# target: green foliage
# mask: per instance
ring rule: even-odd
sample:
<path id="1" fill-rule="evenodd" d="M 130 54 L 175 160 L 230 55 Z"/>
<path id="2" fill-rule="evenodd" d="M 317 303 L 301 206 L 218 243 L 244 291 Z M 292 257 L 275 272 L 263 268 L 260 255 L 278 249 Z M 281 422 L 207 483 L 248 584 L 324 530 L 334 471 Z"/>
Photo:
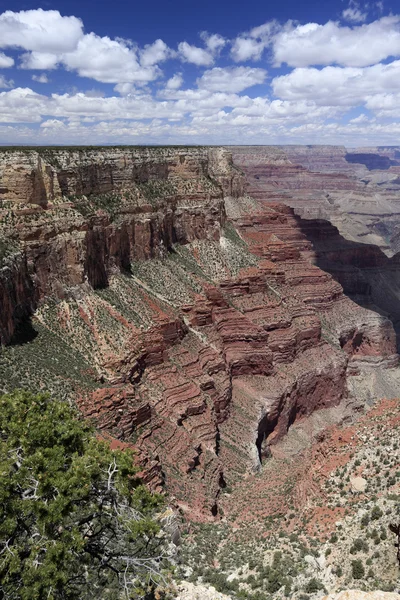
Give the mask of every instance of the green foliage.
<path id="1" fill-rule="evenodd" d="M 355 539 L 351 548 L 350 549 L 350 553 L 353 554 L 363 551 L 366 552 L 368 551 L 368 545 L 365 541 L 360 538 L 356 538 L 358 539 Z"/>
<path id="2" fill-rule="evenodd" d="M 93 214 L 98 210 L 105 210 L 113 221 L 115 219 L 120 209 L 122 202 L 122 196 L 117 193 L 105 193 L 103 194 L 91 195 L 87 197 L 85 196 L 76 196 L 70 198 L 73 203 L 75 208 L 85 217 Z"/>
<path id="3" fill-rule="evenodd" d="M 324 587 L 322 583 L 314 577 L 308 581 L 305 587 L 305 592 L 309 594 L 313 594 L 319 591 L 324 589 Z"/>
<path id="4" fill-rule="evenodd" d="M 4 239 L 0 238 L 0 268 L 2 265 L 3 261 L 14 253 L 16 252 L 16 248 L 15 244 L 11 241 L 7 239 Z"/>
<path id="5" fill-rule="evenodd" d="M 52 400 L 46 395 L 18 391 L 0 397 L 0 596 L 9 600 L 83 600 L 96 597 L 104 599 L 143 597 L 148 587 L 157 584 L 161 557 L 159 528 L 153 517 L 161 502 L 160 498 L 149 493 L 137 477 L 130 452 L 111 451 L 107 444 L 96 439 L 90 427 L 78 420 L 74 412 L 67 404 Z"/>
<path id="6" fill-rule="evenodd" d="M 374 506 L 371 513 L 371 520 L 377 520 L 381 518 L 383 514 L 382 510 L 377 506 Z"/>
<path id="7" fill-rule="evenodd" d="M 364 578 L 365 576 L 365 569 L 362 560 L 358 559 L 353 561 L 352 562 L 352 575 L 353 579 L 359 580 Z"/>

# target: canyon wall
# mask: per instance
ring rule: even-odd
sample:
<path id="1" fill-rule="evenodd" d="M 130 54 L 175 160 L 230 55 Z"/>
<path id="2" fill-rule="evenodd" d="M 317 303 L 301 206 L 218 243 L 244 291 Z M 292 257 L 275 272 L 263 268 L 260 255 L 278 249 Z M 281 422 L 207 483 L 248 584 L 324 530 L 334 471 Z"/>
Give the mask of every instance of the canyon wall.
<path id="1" fill-rule="evenodd" d="M 196 239 L 218 239 L 225 219 L 223 194 L 241 194 L 242 177 L 232 167 L 230 154 L 223 149 L 193 148 L 189 150 L 175 148 L 126 148 L 72 150 L 40 149 L 30 151 L 8 150 L 0 153 L 0 202 L 1 234 L 5 246 L 16 244 L 21 251 L 28 270 L 26 286 L 15 281 L 12 268 L 2 269 L 2 287 L 16 286 L 20 295 L 27 289 L 29 295 L 14 302 L 15 310 L 3 310 L 0 316 L 2 334 L 0 341 L 7 344 L 21 315 L 36 305 L 36 301 L 49 295 L 60 298 L 64 297 L 76 286 L 88 284 L 93 288 L 106 287 L 111 273 L 130 269 L 131 262 L 162 256 L 174 243 L 185 244 Z"/>
<path id="2" fill-rule="evenodd" d="M 195 520 L 217 516 L 219 491 L 258 468 L 293 423 L 318 409 L 336 405 L 348 396 L 347 380 L 365 369 L 391 369 L 397 365 L 396 338 L 391 321 L 385 316 L 346 297 L 336 272 L 320 269 L 318 263 L 330 257 L 312 241 L 335 235 L 319 220 L 311 234 L 303 220 L 281 199 L 264 197 L 262 192 L 246 195 L 246 186 L 253 186 L 253 160 L 247 180 L 224 148 L 113 148 L 105 149 L 0 151 L 1 239 L 5 249 L 0 272 L 0 296 L 5 306 L 0 315 L 1 350 L 0 377 L 3 389 L 25 385 L 37 390 L 45 387 L 61 397 L 75 400 L 82 412 L 114 446 L 134 446 L 146 481 L 155 489 L 167 488 L 172 501 Z M 276 150 L 276 166 L 285 168 L 294 191 L 296 178 L 308 184 L 309 176 L 302 166 L 296 168 Z M 270 170 L 265 182 L 280 178 Z M 243 160 L 236 160 L 247 174 Z"/>
<path id="3" fill-rule="evenodd" d="M 400 250 L 400 165 L 398 148 L 364 148 L 348 150 L 338 146 L 240 146 L 231 148 L 235 164 L 245 171 L 248 193 L 260 199 L 282 202 L 294 208 L 296 213 L 304 219 L 326 219 L 337 227 L 341 235 L 354 242 L 367 243 L 377 246 L 388 256 L 392 256 Z"/>

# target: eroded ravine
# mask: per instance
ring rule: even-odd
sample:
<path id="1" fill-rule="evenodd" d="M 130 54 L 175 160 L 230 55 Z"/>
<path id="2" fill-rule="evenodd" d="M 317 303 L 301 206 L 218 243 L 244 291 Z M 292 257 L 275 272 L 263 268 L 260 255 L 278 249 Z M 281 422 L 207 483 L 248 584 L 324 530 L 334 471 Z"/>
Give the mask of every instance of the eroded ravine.
<path id="1" fill-rule="evenodd" d="M 226 149 L 206 148 L 111 149 L 0 153 L 2 262 L 0 273 L 1 337 L 0 373 L 3 389 L 26 384 L 35 389 L 46 385 L 54 394 L 74 399 L 82 411 L 106 435 L 136 448 L 146 481 L 155 488 L 166 487 L 172 501 L 195 520 L 217 517 L 220 489 L 257 470 L 272 445 L 298 420 L 319 409 L 335 406 L 349 396 L 349 378 L 359 376 L 363 369 L 397 370 L 395 334 L 390 319 L 351 300 L 336 279 L 316 265 L 319 256 L 294 211 L 283 204 L 244 197 L 245 180 Z M 28 343 L 16 335 L 30 319 L 35 334 Z"/>

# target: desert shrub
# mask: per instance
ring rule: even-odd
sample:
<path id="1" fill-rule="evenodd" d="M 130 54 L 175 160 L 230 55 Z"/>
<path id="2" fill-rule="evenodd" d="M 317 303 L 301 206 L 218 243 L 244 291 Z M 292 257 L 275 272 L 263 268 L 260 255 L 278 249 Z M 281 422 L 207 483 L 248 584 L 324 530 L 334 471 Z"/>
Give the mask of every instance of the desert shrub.
<path id="1" fill-rule="evenodd" d="M 382 510 L 377 506 L 374 506 L 371 512 L 371 519 L 373 520 L 377 520 L 381 518 L 383 514 Z"/>
<path id="2" fill-rule="evenodd" d="M 368 547 L 367 543 L 363 540 L 359 538 L 358 538 L 353 541 L 353 545 L 350 549 L 350 554 L 354 554 L 361 551 L 367 552 L 368 551 Z"/>
<path id="3" fill-rule="evenodd" d="M 364 578 L 365 576 L 365 569 L 363 563 L 360 559 L 359 559 L 352 561 L 352 575 L 353 579 L 359 580 Z"/>
<path id="4" fill-rule="evenodd" d="M 323 585 L 319 580 L 314 577 L 308 581 L 305 587 L 305 592 L 309 594 L 313 594 L 325 588 L 324 587 Z"/>

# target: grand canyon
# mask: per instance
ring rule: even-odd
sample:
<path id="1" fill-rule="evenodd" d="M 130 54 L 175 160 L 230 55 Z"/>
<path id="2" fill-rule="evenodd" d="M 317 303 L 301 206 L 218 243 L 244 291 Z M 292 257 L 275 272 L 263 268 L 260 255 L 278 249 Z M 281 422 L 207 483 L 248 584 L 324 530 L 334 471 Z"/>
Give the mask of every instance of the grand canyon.
<path id="1" fill-rule="evenodd" d="M 361 586 L 365 594 L 382 589 L 382 598 L 398 597 L 398 568 L 394 536 L 387 526 L 399 519 L 400 480 L 398 444 L 400 371 L 400 147 L 278 146 L 106 147 L 0 147 L 0 383 L 3 393 L 26 386 L 77 406 L 111 448 L 132 448 L 143 480 L 150 489 L 165 494 L 174 530 L 179 598 L 289 598 L 303 600 Z"/>

